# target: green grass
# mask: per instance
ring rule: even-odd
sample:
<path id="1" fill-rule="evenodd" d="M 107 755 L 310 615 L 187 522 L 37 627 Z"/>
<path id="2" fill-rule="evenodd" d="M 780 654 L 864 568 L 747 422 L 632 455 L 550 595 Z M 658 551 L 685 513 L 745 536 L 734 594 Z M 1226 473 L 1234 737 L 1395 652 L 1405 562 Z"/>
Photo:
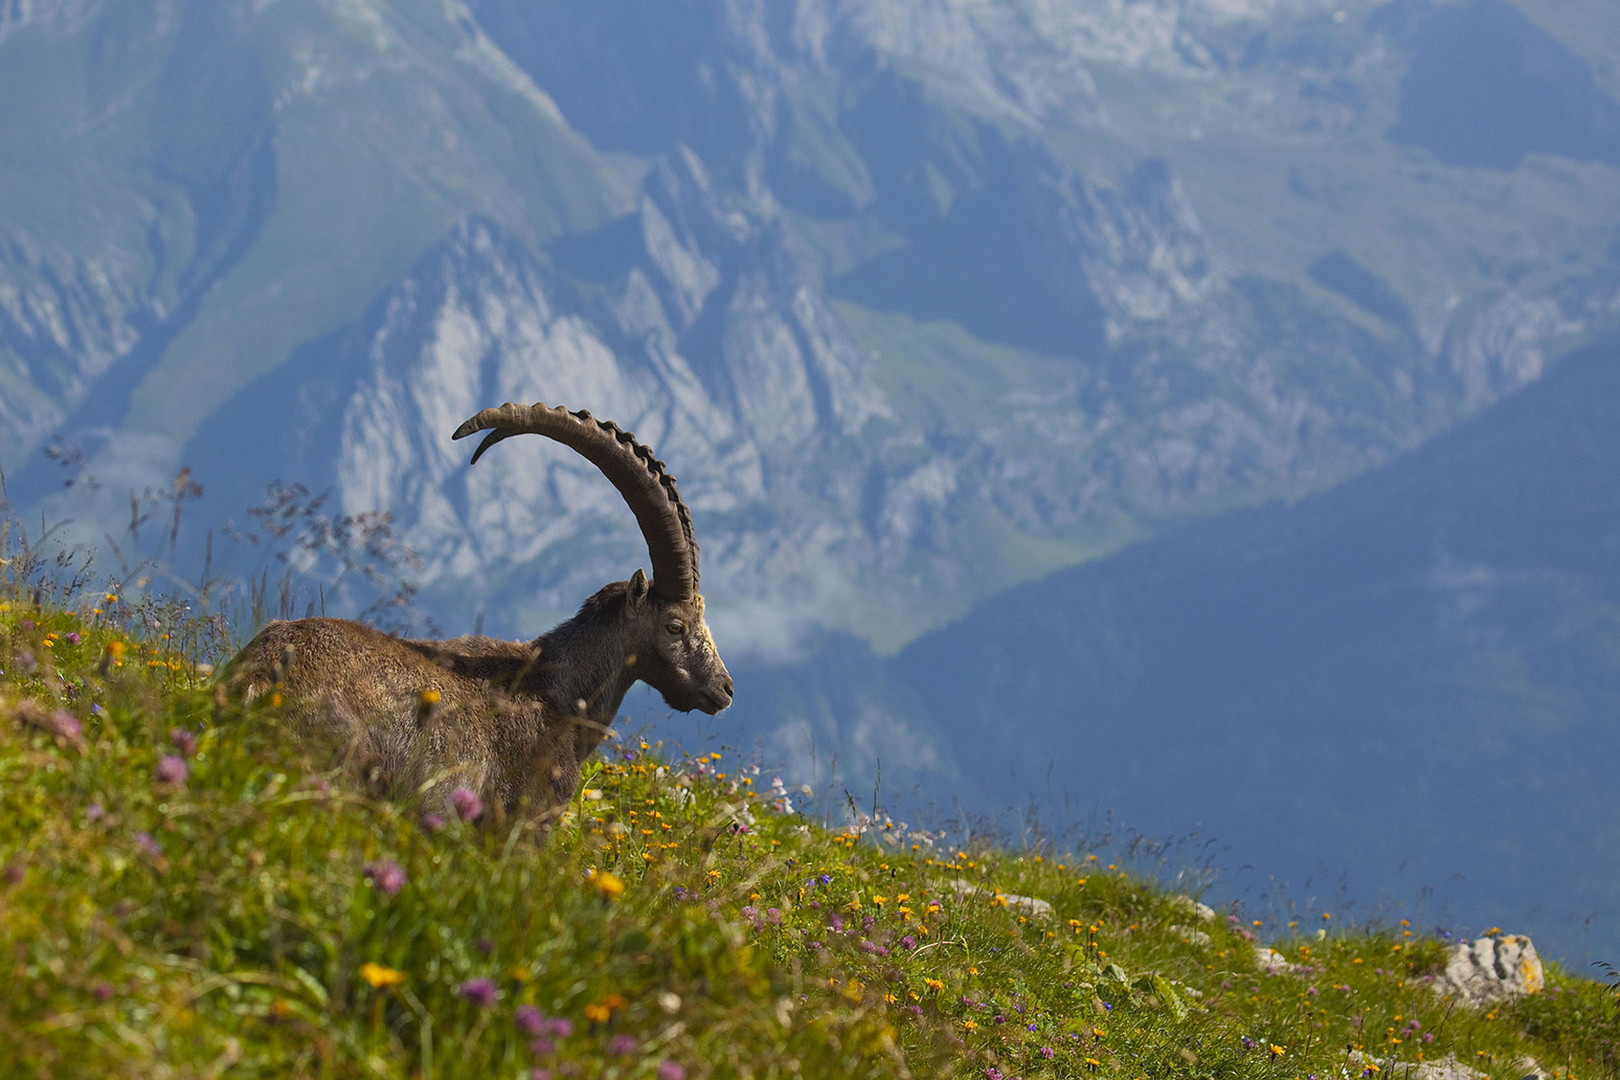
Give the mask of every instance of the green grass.
<path id="1" fill-rule="evenodd" d="M 355 793 L 280 737 L 273 703 L 244 711 L 215 697 L 182 624 L 132 637 L 142 614 L 99 595 L 83 612 L 34 607 L 27 595 L 0 604 L 0 1076 L 258 1076 L 581 1076 L 1338 1077 L 1362 1074 L 1347 1050 L 1408 1062 L 1452 1056 L 1496 1077 L 1524 1053 L 1583 1079 L 1617 1073 L 1615 997 L 1608 986 L 1551 968 L 1546 993 L 1484 1013 L 1454 1008 L 1421 983 L 1440 964 L 1444 945 L 1402 927 L 1252 926 L 1234 914 L 1201 925 L 1161 886 L 1094 855 L 951 847 L 882 817 L 858 835 L 785 812 L 758 768 L 712 755 L 674 760 L 631 738 L 594 766 L 566 820 L 547 838 L 522 822 L 426 818 Z M 1300 966 L 1294 974 L 1262 975 L 1253 957 L 1256 932 Z M 998 890 L 1050 900 L 1053 918 L 1034 917 L 996 899 Z M 979 882 L 985 894 L 959 898 L 951 881 Z"/>

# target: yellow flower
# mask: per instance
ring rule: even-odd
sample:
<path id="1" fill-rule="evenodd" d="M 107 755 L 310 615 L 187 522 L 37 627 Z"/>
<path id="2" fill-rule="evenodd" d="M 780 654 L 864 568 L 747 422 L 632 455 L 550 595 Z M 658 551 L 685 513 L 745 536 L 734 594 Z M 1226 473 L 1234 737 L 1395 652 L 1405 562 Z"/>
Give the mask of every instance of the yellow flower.
<path id="1" fill-rule="evenodd" d="M 962 1026 L 969 1031 L 973 1031 L 977 1029 L 978 1025 L 973 1019 L 964 1019 L 962 1022 Z"/>
<path id="2" fill-rule="evenodd" d="M 421 692 L 420 698 L 422 705 L 433 705 L 439 703 L 441 695 L 439 690 L 430 688 Z"/>
<path id="3" fill-rule="evenodd" d="M 527 968 L 519 966 L 514 966 L 509 969 L 508 974 L 511 979 L 517 982 L 527 982 L 531 977 L 531 973 Z"/>
<path id="4" fill-rule="evenodd" d="M 405 981 L 404 973 L 373 962 L 367 962 L 359 967 L 359 973 L 362 979 L 374 989 L 383 988 L 400 984 Z"/>
<path id="5" fill-rule="evenodd" d="M 616 875 L 607 871 L 599 871 L 590 877 L 591 883 L 598 893 L 608 900 L 617 900 L 625 890 L 625 883 Z"/>
<path id="6" fill-rule="evenodd" d="M 925 986 L 930 990 L 939 991 L 943 989 L 943 981 L 931 977 L 924 979 Z"/>
<path id="7" fill-rule="evenodd" d="M 590 1003 L 584 1007 L 583 1012 L 586 1019 L 595 1022 L 606 1022 L 611 1016 L 611 1011 L 606 1005 L 598 1003 Z"/>
<path id="8" fill-rule="evenodd" d="M 1273 1059 L 1281 1058 L 1286 1052 L 1284 1048 L 1276 1044 L 1269 1044 L 1269 1053 Z"/>
<path id="9" fill-rule="evenodd" d="M 871 898 L 872 902 L 880 907 L 887 903 L 887 897 L 874 894 Z"/>

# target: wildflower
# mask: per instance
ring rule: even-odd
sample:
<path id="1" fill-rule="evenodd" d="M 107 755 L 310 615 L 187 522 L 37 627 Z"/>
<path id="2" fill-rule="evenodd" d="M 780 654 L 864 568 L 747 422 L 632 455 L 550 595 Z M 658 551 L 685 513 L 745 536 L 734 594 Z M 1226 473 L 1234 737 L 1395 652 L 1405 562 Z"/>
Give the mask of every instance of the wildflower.
<path id="1" fill-rule="evenodd" d="M 365 962 L 359 969 L 359 976 L 374 989 L 384 988 L 400 984 L 405 981 L 405 974 L 399 971 L 373 962 Z"/>
<path id="2" fill-rule="evenodd" d="M 183 758 L 171 755 L 166 755 L 160 759 L 156 767 L 155 774 L 158 782 L 165 785 L 180 786 L 186 782 L 189 770 Z"/>
<path id="3" fill-rule="evenodd" d="M 1269 1053 L 1272 1060 L 1280 1059 L 1286 1053 L 1285 1048 L 1276 1044 L 1269 1044 Z"/>
<path id="4" fill-rule="evenodd" d="M 635 1052 L 637 1044 L 633 1036 L 626 1033 L 621 1033 L 612 1037 L 609 1041 L 606 1048 L 609 1055 L 614 1056 L 627 1056 Z"/>
<path id="5" fill-rule="evenodd" d="M 531 1040 L 528 1046 L 531 1053 L 537 1056 L 545 1056 L 555 1052 L 556 1046 L 552 1039 L 541 1035 Z"/>
<path id="6" fill-rule="evenodd" d="M 451 803 L 461 820 L 473 820 L 479 817 L 483 811 L 482 800 L 478 794 L 465 786 L 457 786 L 450 796 Z"/>
<path id="7" fill-rule="evenodd" d="M 89 987 L 92 995 L 99 1003 L 104 1003 L 110 1000 L 114 994 L 114 990 L 110 983 L 103 980 L 98 980 Z"/>
<path id="8" fill-rule="evenodd" d="M 138 848 L 144 853 L 154 858 L 161 858 L 163 854 L 162 847 L 152 836 L 149 832 L 142 831 L 137 834 L 135 841 Z"/>
<path id="9" fill-rule="evenodd" d="M 606 1022 L 612 1016 L 612 1010 L 602 1003 L 590 1003 L 585 1006 L 583 1011 L 586 1019 L 598 1023 Z"/>
<path id="10" fill-rule="evenodd" d="M 430 688 L 421 692 L 420 699 L 422 705 L 427 706 L 438 704 L 441 699 L 440 691 Z"/>
<path id="11" fill-rule="evenodd" d="M 105 815 L 105 809 L 99 801 L 94 801 L 87 807 L 85 816 L 87 821 L 94 822 L 101 820 Z"/>
<path id="12" fill-rule="evenodd" d="M 192 732 L 182 727 L 174 727 L 170 733 L 170 742 L 181 751 L 181 756 L 188 758 L 194 756 L 196 752 L 196 739 Z"/>
<path id="13" fill-rule="evenodd" d="M 530 1035 L 539 1035 L 546 1027 L 546 1018 L 543 1012 L 534 1006 L 525 1004 L 518 1007 L 514 1012 L 513 1021 L 519 1029 Z"/>
<path id="14" fill-rule="evenodd" d="M 481 1007 L 487 1007 L 494 1004 L 498 996 L 498 992 L 494 982 L 490 978 L 480 977 L 475 977 L 464 982 L 459 986 L 457 992 L 459 996 Z"/>
<path id="15" fill-rule="evenodd" d="M 76 631 L 69 631 L 63 638 L 67 643 L 73 646 L 77 646 L 81 644 L 81 635 Z"/>
<path id="16" fill-rule="evenodd" d="M 977 1022 L 971 1019 L 965 1019 L 961 1022 L 964 1029 L 968 1031 L 972 1031 L 977 1030 L 978 1026 Z"/>
<path id="17" fill-rule="evenodd" d="M 398 863 L 392 860 L 382 860 L 365 864 L 363 868 L 363 876 L 382 892 L 390 896 L 396 895 L 407 882 L 406 873 Z"/>
<path id="18" fill-rule="evenodd" d="M 1040 1055 L 1046 1059 L 1051 1059 L 1055 1056 L 1055 1052 L 1050 1046 L 1042 1046 L 1039 1050 Z"/>
<path id="19" fill-rule="evenodd" d="M 916 946 L 916 941 L 914 937 L 910 935 L 905 935 L 900 939 L 900 944 L 907 949 L 914 949 Z"/>
<path id="20" fill-rule="evenodd" d="M 625 884 L 621 878 L 610 872 L 604 870 L 595 872 L 588 876 L 590 882 L 599 895 L 610 901 L 619 899 L 625 889 Z"/>
<path id="21" fill-rule="evenodd" d="M 769 907 L 766 912 L 766 921 L 771 925 L 776 926 L 780 926 L 782 922 L 782 915 L 780 909 L 773 907 Z"/>
<path id="22" fill-rule="evenodd" d="M 943 984 L 941 980 L 929 977 L 924 979 L 924 983 L 927 988 L 936 992 L 943 989 Z"/>
<path id="23" fill-rule="evenodd" d="M 431 833 L 435 833 L 443 829 L 445 822 L 444 818 L 440 814 L 432 812 L 427 812 L 422 815 L 421 820 L 422 827 Z"/>
<path id="24" fill-rule="evenodd" d="M 685 1080 L 686 1072 L 684 1066 L 670 1059 L 665 1059 L 659 1063 L 656 1069 L 657 1080 Z"/>

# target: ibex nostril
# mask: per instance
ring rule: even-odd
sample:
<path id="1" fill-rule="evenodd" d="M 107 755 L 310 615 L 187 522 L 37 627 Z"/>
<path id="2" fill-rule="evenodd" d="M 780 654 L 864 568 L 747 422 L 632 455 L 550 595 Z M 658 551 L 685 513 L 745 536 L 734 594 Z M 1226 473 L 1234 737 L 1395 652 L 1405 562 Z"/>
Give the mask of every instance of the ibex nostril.
<path id="1" fill-rule="evenodd" d="M 506 642 L 476 635 L 445 641 L 405 641 L 352 621 L 313 618 L 269 624 L 222 672 L 219 685 L 245 698 L 268 694 L 272 709 L 281 709 L 284 694 L 288 718 L 310 732 L 353 750 L 352 760 L 364 764 L 388 755 L 406 762 L 387 781 L 395 793 L 416 793 L 427 776 L 504 777 L 479 795 L 498 799 L 509 813 L 527 802 L 527 813 L 547 818 L 568 804 L 580 782 L 580 762 L 599 745 L 633 681 L 647 681 L 677 709 L 715 711 L 730 704 L 732 680 L 724 678 L 724 697 L 704 690 L 694 703 L 692 674 L 660 659 L 673 625 L 696 628 L 706 640 L 693 524 L 672 477 L 650 449 L 613 423 L 557 406 L 508 404 L 480 412 L 456 429 L 454 438 L 487 431 L 472 461 L 498 442 L 523 432 L 542 435 L 571 447 L 600 469 L 625 500 L 647 541 L 654 577 L 637 570 L 630 581 L 610 584 L 586 600 L 577 615 L 532 642 Z M 459 780 L 443 785 L 444 798 Z"/>

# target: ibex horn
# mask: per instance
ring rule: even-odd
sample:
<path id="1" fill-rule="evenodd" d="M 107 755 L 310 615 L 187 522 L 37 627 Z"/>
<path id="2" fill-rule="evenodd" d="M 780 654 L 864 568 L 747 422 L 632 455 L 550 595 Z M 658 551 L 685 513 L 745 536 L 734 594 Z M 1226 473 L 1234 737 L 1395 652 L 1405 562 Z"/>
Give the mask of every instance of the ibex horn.
<path id="1" fill-rule="evenodd" d="M 452 437 L 457 440 L 479 431 L 489 431 L 470 459 L 473 464 L 493 445 L 516 434 L 541 434 L 571 447 L 599 468 L 620 493 L 635 516 L 648 547 L 653 573 L 653 587 L 665 598 L 685 600 L 698 592 L 698 548 L 694 538 L 690 515 L 677 490 L 676 481 L 650 449 L 612 422 L 593 418 L 588 411 L 571 412 L 565 408 L 508 403 L 496 408 L 484 409 L 458 427 Z"/>

